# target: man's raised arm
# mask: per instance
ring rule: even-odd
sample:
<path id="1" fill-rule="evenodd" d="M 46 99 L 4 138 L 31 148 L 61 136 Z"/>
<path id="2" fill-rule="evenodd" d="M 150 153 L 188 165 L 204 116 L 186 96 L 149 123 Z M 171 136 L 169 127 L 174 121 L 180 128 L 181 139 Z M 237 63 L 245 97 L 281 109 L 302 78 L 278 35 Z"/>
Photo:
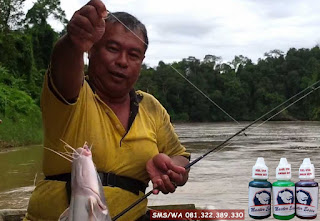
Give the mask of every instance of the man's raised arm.
<path id="1" fill-rule="evenodd" d="M 95 43 L 101 39 L 105 31 L 105 23 L 104 19 L 108 15 L 104 4 L 99 0 L 92 0 L 80 9 L 81 10 L 76 11 L 67 26 L 67 34 L 62 37 L 56 44 L 54 48 L 51 60 L 51 76 L 54 84 L 61 95 L 67 100 L 72 100 L 78 96 L 83 80 L 84 63 L 83 58 L 84 53 L 89 51 Z"/>

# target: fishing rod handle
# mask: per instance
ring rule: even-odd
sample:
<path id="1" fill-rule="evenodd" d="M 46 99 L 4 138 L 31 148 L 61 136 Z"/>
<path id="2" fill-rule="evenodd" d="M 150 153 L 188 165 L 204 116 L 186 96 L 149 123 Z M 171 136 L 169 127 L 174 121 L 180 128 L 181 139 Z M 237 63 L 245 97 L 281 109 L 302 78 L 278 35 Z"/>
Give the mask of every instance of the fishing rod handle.
<path id="1" fill-rule="evenodd" d="M 153 190 L 156 190 L 154 189 L 152 190 L 147 193 L 141 198 L 134 203 L 132 204 L 120 213 L 114 217 L 113 216 L 112 221 L 115 221 L 130 210 L 145 199 L 153 193 Z"/>

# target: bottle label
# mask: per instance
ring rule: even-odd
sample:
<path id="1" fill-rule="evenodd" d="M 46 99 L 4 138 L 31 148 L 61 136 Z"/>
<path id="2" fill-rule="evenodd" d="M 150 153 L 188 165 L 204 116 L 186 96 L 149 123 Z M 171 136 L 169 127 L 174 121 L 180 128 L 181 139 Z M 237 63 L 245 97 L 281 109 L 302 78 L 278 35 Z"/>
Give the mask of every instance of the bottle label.
<path id="1" fill-rule="evenodd" d="M 312 217 L 316 215 L 317 214 L 318 206 L 318 187 L 296 187 L 296 214 L 303 217 Z"/>
<path id="2" fill-rule="evenodd" d="M 271 188 L 263 188 L 249 187 L 249 215 L 254 216 L 266 216 L 270 215 L 271 211 Z"/>
<path id="3" fill-rule="evenodd" d="M 295 213 L 295 188 L 294 186 L 290 187 L 281 187 L 273 186 L 273 213 L 276 215 L 282 216 L 286 216 L 291 215 Z"/>

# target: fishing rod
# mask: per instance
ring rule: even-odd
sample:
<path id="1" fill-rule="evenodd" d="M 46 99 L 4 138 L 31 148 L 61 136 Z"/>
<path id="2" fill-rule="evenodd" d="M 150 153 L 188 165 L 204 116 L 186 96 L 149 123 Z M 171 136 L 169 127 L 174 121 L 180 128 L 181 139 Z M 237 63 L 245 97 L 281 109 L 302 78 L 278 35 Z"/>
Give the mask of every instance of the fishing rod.
<path id="1" fill-rule="evenodd" d="M 279 111 L 277 112 L 276 113 L 265 120 L 260 124 L 255 127 L 251 128 L 251 131 L 259 127 L 270 120 L 271 119 L 279 114 L 290 107 L 304 98 L 315 91 L 316 90 L 320 88 L 320 86 L 319 86 L 315 88 L 314 88 L 310 91 L 293 102 L 291 103 L 290 104 Z M 223 146 L 223 147 L 216 151 L 214 152 L 216 153 L 231 145 L 231 144 L 235 142 L 229 142 L 228 145 Z M 279 105 L 278 106 L 279 108 Z"/>
<path id="2" fill-rule="evenodd" d="M 217 146 L 211 149 L 204 154 L 188 164 L 183 168 L 188 169 L 206 156 L 221 147 L 229 141 L 238 135 L 242 133 L 246 136 L 248 136 L 243 132 L 246 130 L 250 127 L 255 124 L 263 118 L 278 108 L 294 98 L 294 97 L 298 96 L 304 92 L 308 89 L 313 87 L 320 82 L 320 81 L 317 81 L 317 82 L 311 85 L 303 90 L 297 94 L 288 99 L 271 110 L 254 121 L 234 134 L 224 141 Z M 212 103 L 224 113 L 231 119 L 239 125 L 241 124 L 236 120 L 222 108 L 188 79 L 175 68 L 171 65 L 170 66 L 171 68 L 183 78 L 199 92 Z M 140 199 L 135 202 L 127 208 L 121 212 L 112 219 L 114 221 L 129 211 L 149 196 L 150 196 L 155 188 L 147 193 Z M 137 34 L 128 27 L 119 19 L 112 13 L 108 10 L 107 10 L 110 15 L 112 16 L 128 30 L 134 35 L 143 43 L 147 46 L 148 46 L 144 40 L 140 38 Z M 274 115 L 269 118 L 261 124 L 258 127 L 283 111 L 295 103 L 307 96 L 311 93 L 318 89 L 319 89 L 320 86 L 316 88 L 314 88 L 308 93 L 304 96 L 303 96 Z M 223 148 L 219 149 L 222 150 Z"/>
<path id="3" fill-rule="evenodd" d="M 214 151 L 218 150 L 218 151 L 222 150 L 223 148 L 219 150 L 218 149 L 224 145 L 229 141 L 243 132 L 261 120 L 265 117 L 273 112 L 296 97 L 302 94 L 311 88 L 311 90 L 296 100 L 294 102 L 290 103 L 282 109 L 270 117 L 261 124 L 260 124 L 256 127 L 254 129 L 260 126 L 291 106 L 301 100 L 307 96 L 320 88 L 320 86 L 315 87 L 317 86 L 315 85 L 319 84 L 320 80 L 319 80 L 306 88 L 295 95 L 291 97 L 261 116 L 246 126 L 241 129 L 231 136 L 222 142 L 217 146 L 209 150 L 205 153 L 191 162 L 184 166 L 185 169 L 188 169 L 195 164 Z M 147 193 L 142 197 L 114 217 L 113 216 L 112 221 L 116 220 L 129 211 L 149 196 L 153 193 L 153 191 L 157 189 L 156 187 L 155 189 L 153 189 Z"/>

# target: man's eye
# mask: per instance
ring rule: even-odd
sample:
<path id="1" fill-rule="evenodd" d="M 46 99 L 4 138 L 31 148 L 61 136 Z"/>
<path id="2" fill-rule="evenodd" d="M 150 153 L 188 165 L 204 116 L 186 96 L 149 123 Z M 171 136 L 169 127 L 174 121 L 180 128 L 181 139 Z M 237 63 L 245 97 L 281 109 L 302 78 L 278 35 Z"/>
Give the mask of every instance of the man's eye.
<path id="1" fill-rule="evenodd" d="M 130 56 L 131 57 L 135 59 L 140 59 L 140 55 L 135 53 L 131 53 L 129 54 Z"/>
<path id="2" fill-rule="evenodd" d="M 107 50 L 111 52 L 117 52 L 119 50 L 117 48 L 113 47 L 107 47 Z"/>

